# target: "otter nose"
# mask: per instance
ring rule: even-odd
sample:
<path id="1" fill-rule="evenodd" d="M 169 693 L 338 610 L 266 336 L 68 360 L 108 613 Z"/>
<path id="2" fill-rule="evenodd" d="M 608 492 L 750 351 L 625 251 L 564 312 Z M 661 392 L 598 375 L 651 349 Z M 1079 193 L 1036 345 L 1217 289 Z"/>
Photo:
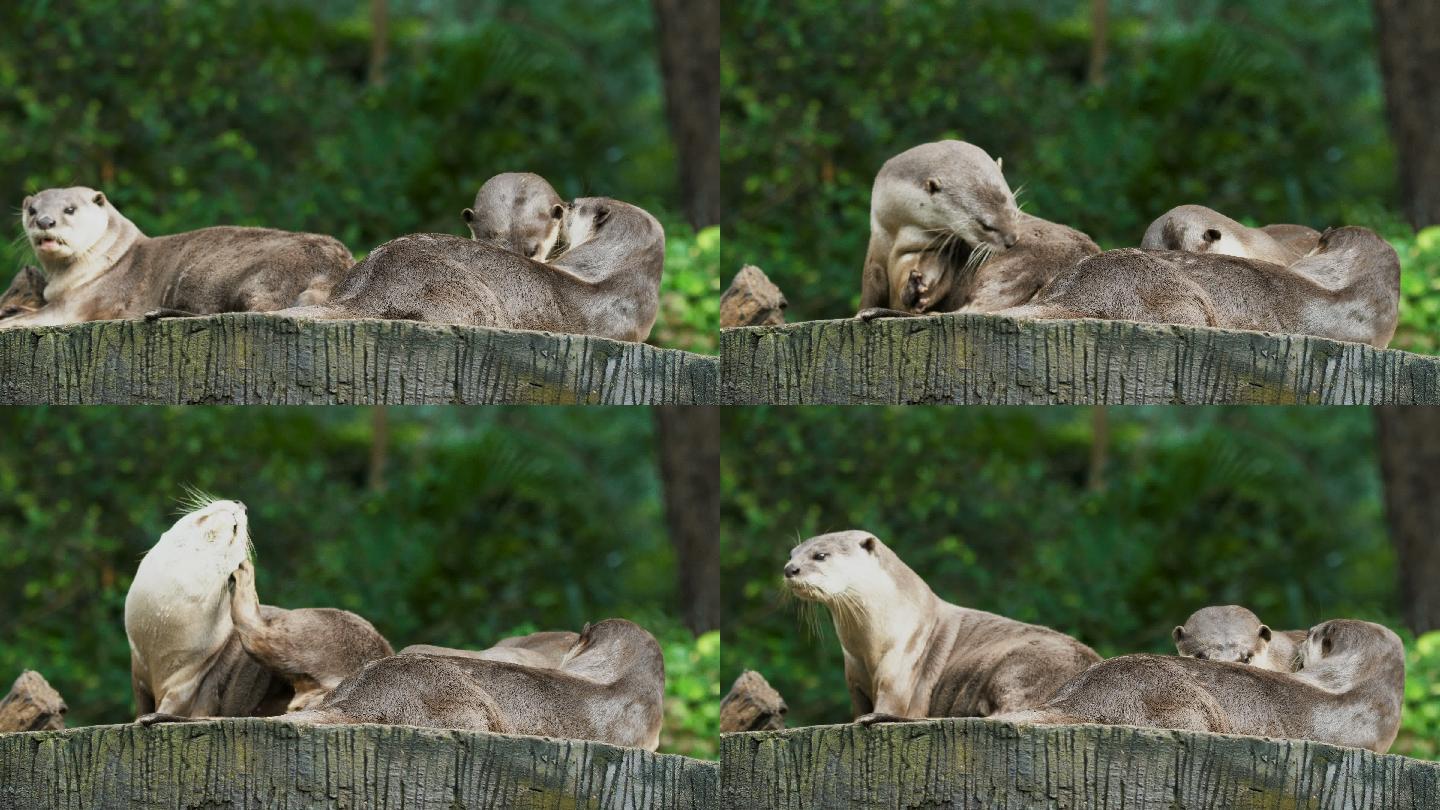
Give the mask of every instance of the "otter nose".
<path id="1" fill-rule="evenodd" d="M 42 230 L 47 230 L 51 228 L 55 225 L 55 220 L 49 216 L 41 216 L 36 219 L 35 223 L 38 228 Z"/>
<path id="2" fill-rule="evenodd" d="M 1010 233 L 1005 236 L 1003 241 L 1007 248 L 1012 247 L 1018 240 L 1018 234 L 1014 233 Z"/>
<path id="3" fill-rule="evenodd" d="M 785 578 L 794 578 L 800 571 L 800 567 L 793 563 L 788 563 L 784 569 Z"/>

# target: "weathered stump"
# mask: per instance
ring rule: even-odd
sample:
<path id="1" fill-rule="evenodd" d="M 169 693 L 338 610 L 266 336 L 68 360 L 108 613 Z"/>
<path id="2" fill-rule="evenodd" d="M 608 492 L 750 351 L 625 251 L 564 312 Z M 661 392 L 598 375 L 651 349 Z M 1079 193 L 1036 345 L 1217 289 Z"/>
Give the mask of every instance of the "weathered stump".
<path id="1" fill-rule="evenodd" d="M 97 810 L 143 807 L 213 807 L 298 810 L 305 808 L 393 808 L 449 810 L 491 808 L 583 808 L 709 810 L 718 804 L 719 783 L 716 763 L 594 743 L 374 725 L 308 727 L 267 720 L 236 719 L 145 728 L 137 725 L 101 726 L 66 731 L 0 735 L 0 806 L 7 808 L 67 808 Z"/>
<path id="2" fill-rule="evenodd" d="M 0 732 L 56 730 L 64 728 L 64 715 L 68 708 L 60 695 L 38 672 L 26 670 L 17 678 L 8 694 L 0 702 Z"/>
<path id="3" fill-rule="evenodd" d="M 1440 404 L 1440 358 L 1310 337 L 1102 320 L 1024 321 L 991 315 L 953 314 L 923 318 L 889 319 L 866 323 L 851 319 L 722 330 L 720 398 L 723 404 L 920 404 Z"/>
<path id="4" fill-rule="evenodd" d="M 723 806 L 727 808 L 1029 808 L 1085 808 L 1089 810 L 1204 808 L 1230 810 L 1296 808 L 1440 808 L 1440 763 L 1306 742 L 1096 725 L 1031 727 L 978 719 L 962 719 L 865 727 L 847 725 L 725 735 L 722 739 Z"/>
<path id="5" fill-rule="evenodd" d="M 725 327 L 775 325 L 784 323 L 784 311 L 789 304 L 779 289 L 759 267 L 745 264 L 722 295 L 720 302 L 720 326 Z"/>
<path id="6" fill-rule="evenodd" d="M 379 320 L 303 321 L 262 314 L 240 313 L 156 321 L 105 321 L 57 327 L 0 330 L 0 404 L 481 404 L 715 404 L 718 381 L 717 358 L 646 345 L 583 336 Z"/>
<path id="7" fill-rule="evenodd" d="M 783 699 L 764 677 L 752 670 L 746 670 L 736 679 L 730 691 L 722 700 L 720 707 L 720 729 L 723 733 L 782 729 L 785 725 L 785 716 L 789 710 Z"/>

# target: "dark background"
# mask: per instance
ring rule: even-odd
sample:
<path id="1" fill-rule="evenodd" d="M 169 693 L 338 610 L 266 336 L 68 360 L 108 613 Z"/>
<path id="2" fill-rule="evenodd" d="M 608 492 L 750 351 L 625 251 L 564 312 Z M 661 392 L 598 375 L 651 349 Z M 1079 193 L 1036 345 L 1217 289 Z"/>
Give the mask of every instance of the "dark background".
<path id="1" fill-rule="evenodd" d="M 1081 228 L 1106 248 L 1137 245 L 1147 224 L 1177 203 L 1202 203 L 1247 223 L 1365 224 L 1390 239 L 1403 259 L 1402 320 L 1394 347 L 1440 352 L 1440 230 L 1416 231 L 1440 219 L 1440 44 L 1423 34 L 1440 28 L 1440 3 L 1408 3 L 1409 13 L 1387 12 L 1388 26 L 1377 32 L 1376 14 L 1367 0 L 1198 0 L 1179 4 L 1154 0 L 945 0 L 898 2 L 736 0 L 725 7 L 721 105 L 726 282 L 747 262 L 761 266 L 788 296 L 790 320 L 848 317 L 857 310 L 872 180 L 886 159 L 916 144 L 946 138 L 969 140 L 1004 160 L 1005 174 L 1026 212 Z M 1388 127 L 1387 89 L 1399 112 Z M 1377 8 L 1400 6 L 1399 0 L 1379 0 Z"/>
<path id="2" fill-rule="evenodd" d="M 718 322 L 718 230 L 695 232 L 718 222 L 718 160 L 714 145 L 695 142 L 696 119 L 718 129 L 714 87 L 719 48 L 715 4 L 635 0 L 370 0 L 366 2 L 263 0 L 110 2 L 106 0 L 41 0 L 0 7 L 0 191 L 16 213 L 25 194 L 49 187 L 83 184 L 101 189 L 149 236 L 220 224 L 259 225 L 332 234 L 360 254 L 405 233 L 429 231 L 468 235 L 460 215 L 484 180 L 500 171 L 540 172 L 567 199 L 591 194 L 618 197 L 647 208 L 666 225 L 668 252 L 660 316 L 652 343 L 705 350 L 713 346 Z M 0 286 L 33 255 L 22 240 L 0 251 Z M 701 40 L 708 30 L 715 52 L 691 46 L 662 63 L 662 47 Z M 710 69 L 697 72 L 686 58 L 709 59 Z M 679 97 L 667 121 L 666 87 Z"/>
<path id="3" fill-rule="evenodd" d="M 627 617 L 656 634 L 665 649 L 668 694 L 661 750 L 714 757 L 718 737 L 718 634 L 713 610 L 700 610 L 677 562 L 680 528 L 668 521 L 666 502 L 684 493 L 683 476 L 699 467 L 714 481 L 717 459 L 696 457 L 697 443 L 672 431 L 662 446 L 649 408 L 113 408 L 0 408 L 0 678 L 12 678 L 28 667 L 42 673 L 69 703 L 68 725 L 129 722 L 133 713 L 122 605 L 139 560 L 177 518 L 188 486 L 247 504 L 262 602 L 287 607 L 339 607 L 368 617 L 396 648 L 422 642 L 477 649 L 508 635 L 543 629 L 580 629 L 587 621 Z M 714 549 L 714 511 L 706 522 Z"/>
<path id="4" fill-rule="evenodd" d="M 875 532 L 946 601 L 1064 630 L 1107 656 L 1146 651 L 1174 654 L 1170 631 L 1196 609 L 1211 604 L 1243 604 L 1276 629 L 1305 629 L 1328 618 L 1351 617 L 1383 622 L 1404 636 L 1410 655 L 1403 731 L 1392 752 L 1440 758 L 1440 631 L 1440 615 L 1433 611 L 1437 454 L 1440 417 L 1426 409 L 1377 412 L 1359 408 L 805 408 L 730 409 L 726 411 L 722 473 L 722 567 L 725 586 L 721 679 L 726 688 L 745 668 L 760 671 L 789 703 L 791 726 L 846 722 L 851 718 L 839 643 L 824 612 L 818 638 L 804 628 L 799 604 L 783 595 L 781 570 L 794 544 L 818 533 L 854 528 Z"/>

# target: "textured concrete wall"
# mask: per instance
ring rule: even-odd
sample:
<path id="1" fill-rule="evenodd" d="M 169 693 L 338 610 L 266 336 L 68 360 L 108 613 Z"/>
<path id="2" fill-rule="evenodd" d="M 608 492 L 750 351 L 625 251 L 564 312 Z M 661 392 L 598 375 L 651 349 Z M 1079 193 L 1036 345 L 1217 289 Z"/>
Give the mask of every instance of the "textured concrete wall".
<path id="1" fill-rule="evenodd" d="M 455 810 L 505 807 L 519 810 L 669 808 L 677 810 L 709 810 L 718 806 L 719 781 L 715 763 L 593 743 L 382 726 L 305 727 L 267 720 L 237 719 L 144 728 L 134 725 L 102 726 L 60 731 L 0 735 L 0 807 L 17 809 L 100 810 L 143 807 L 290 810 L 328 807 L 423 810 Z"/>
<path id="2" fill-rule="evenodd" d="M 550 404 L 714 404 L 719 379 L 717 358 L 643 345 L 582 336 L 436 325 L 405 321 L 299 321 L 267 315 L 242 313 L 156 321 L 108 321 L 57 327 L 0 330 L 0 404 L 462 404 L 485 403 Z"/>
<path id="3" fill-rule="evenodd" d="M 723 330 L 721 342 L 721 401 L 726 404 L 909 404 L 932 403 L 983 404 L 1440 404 L 1440 358 L 1308 337 L 1097 320 L 1024 321 L 985 315 L 954 314 L 935 317 L 862 322 L 851 319 Z"/>
<path id="4" fill-rule="evenodd" d="M 1409 808 L 1440 808 L 1440 764 L 1307 742 L 1105 726 L 1020 727 L 976 718 L 862 727 L 847 725 L 725 735 L 722 740 L 723 808 L 818 808 L 981 808 L 1004 810 L 1027 808 L 1085 808 L 1089 810 L 1169 810 L 1186 809 L 1240 810 Z"/>

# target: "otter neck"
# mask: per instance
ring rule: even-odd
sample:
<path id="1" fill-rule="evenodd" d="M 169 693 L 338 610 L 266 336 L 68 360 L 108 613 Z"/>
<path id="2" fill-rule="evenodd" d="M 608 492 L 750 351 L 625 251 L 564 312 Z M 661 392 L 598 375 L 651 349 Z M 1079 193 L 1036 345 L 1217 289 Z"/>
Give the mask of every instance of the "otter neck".
<path id="1" fill-rule="evenodd" d="M 72 291 L 78 290 L 98 280 L 124 256 L 138 242 L 146 237 L 135 225 L 116 210 L 111 209 L 111 225 L 97 242 L 85 251 L 62 261 L 46 261 L 43 257 L 39 257 L 46 274 L 45 298 L 47 302 L 56 302 Z"/>
<path id="2" fill-rule="evenodd" d="M 897 650 L 904 650 L 908 646 L 917 651 L 923 651 L 923 645 L 908 645 L 912 638 L 927 636 L 932 631 L 939 613 L 936 604 L 938 598 L 922 579 L 896 557 L 882 564 L 891 576 L 877 578 L 867 584 L 862 594 L 851 594 L 859 598 L 843 598 L 827 603 L 839 638 L 845 650 L 872 666 Z"/>
<path id="3" fill-rule="evenodd" d="M 1356 248 L 1345 248 L 1338 250 L 1330 250 L 1306 256 L 1292 263 L 1290 269 L 1328 291 L 1337 292 L 1344 290 L 1355 281 L 1353 269 L 1357 267 L 1368 267 Z"/>

